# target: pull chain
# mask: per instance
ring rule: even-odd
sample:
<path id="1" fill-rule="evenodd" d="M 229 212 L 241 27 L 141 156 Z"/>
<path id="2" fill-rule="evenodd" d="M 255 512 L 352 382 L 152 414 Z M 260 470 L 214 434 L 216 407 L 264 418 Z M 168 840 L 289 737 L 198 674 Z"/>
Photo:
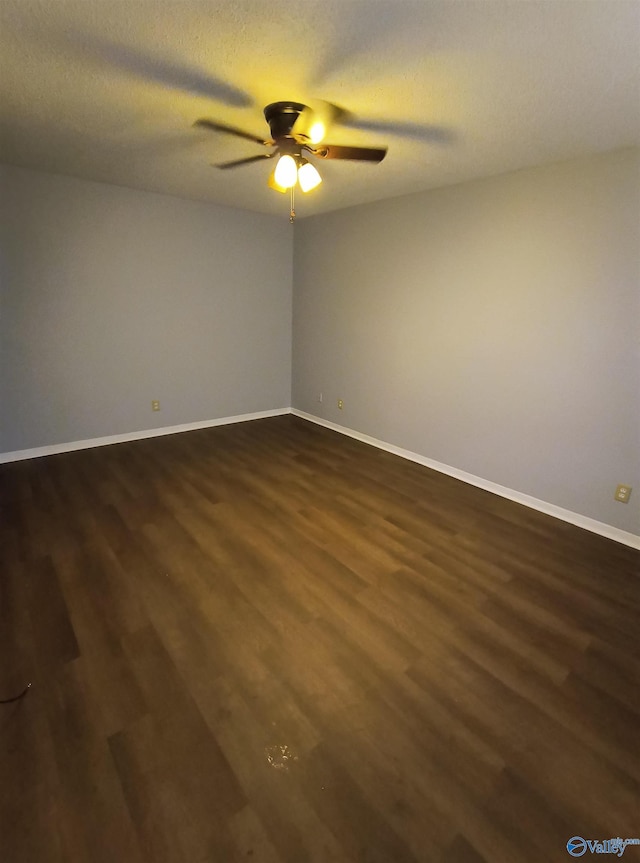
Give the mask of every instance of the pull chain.
<path id="1" fill-rule="evenodd" d="M 294 186 L 292 186 L 290 190 L 290 215 L 289 220 L 292 225 L 295 219 L 294 198 Z"/>

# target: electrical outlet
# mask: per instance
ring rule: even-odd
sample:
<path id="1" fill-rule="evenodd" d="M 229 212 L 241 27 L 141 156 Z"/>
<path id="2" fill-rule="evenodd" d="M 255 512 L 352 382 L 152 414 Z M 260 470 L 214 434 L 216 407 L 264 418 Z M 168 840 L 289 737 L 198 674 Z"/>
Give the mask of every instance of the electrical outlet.
<path id="1" fill-rule="evenodd" d="M 614 499 L 620 502 L 627 503 L 629 499 L 632 489 L 630 486 L 623 484 L 619 484 L 616 489 L 614 496 Z"/>
<path id="2" fill-rule="evenodd" d="M 344 406 L 344 403 L 342 399 L 338 399 L 337 404 L 338 408 L 342 410 Z"/>
<path id="3" fill-rule="evenodd" d="M 159 400 L 152 400 L 151 405 L 152 403 L 152 411 L 159 411 L 160 409 L 160 404 Z"/>
<path id="4" fill-rule="evenodd" d="M 318 395 L 317 401 L 320 403 L 324 402 L 323 401 L 323 395 L 321 391 Z"/>

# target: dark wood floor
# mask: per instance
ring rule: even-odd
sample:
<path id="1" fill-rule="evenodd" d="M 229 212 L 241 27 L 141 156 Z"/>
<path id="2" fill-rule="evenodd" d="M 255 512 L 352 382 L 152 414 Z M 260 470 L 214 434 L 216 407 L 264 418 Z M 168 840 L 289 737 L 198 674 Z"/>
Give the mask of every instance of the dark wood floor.
<path id="1" fill-rule="evenodd" d="M 0 699 L 33 682 L 24 700 L 0 707 L 0 859 L 5 863 L 388 863 L 550 863 L 569 860 L 566 842 L 574 834 L 593 839 L 640 836 L 640 553 L 316 426 L 287 416 L 6 465 L 0 468 L 2 492 L 0 612 Z M 640 848 L 631 847 L 623 859 L 640 861 Z"/>

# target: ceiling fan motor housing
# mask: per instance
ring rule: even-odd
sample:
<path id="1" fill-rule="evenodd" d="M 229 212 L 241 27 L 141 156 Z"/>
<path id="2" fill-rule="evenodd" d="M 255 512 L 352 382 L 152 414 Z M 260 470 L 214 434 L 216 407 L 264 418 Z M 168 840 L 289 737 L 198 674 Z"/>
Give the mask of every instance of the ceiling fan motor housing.
<path id="1" fill-rule="evenodd" d="M 288 102 L 284 101 L 272 103 L 266 106 L 264 110 L 264 114 L 270 129 L 273 140 L 277 141 L 290 135 L 294 124 L 300 114 L 306 106 L 302 103 Z"/>

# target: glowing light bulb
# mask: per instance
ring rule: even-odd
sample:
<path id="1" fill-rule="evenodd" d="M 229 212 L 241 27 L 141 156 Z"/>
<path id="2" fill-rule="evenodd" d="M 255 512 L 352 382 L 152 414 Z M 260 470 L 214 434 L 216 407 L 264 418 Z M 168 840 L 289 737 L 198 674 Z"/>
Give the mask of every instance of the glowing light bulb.
<path id="1" fill-rule="evenodd" d="M 309 138 L 312 144 L 316 144 L 322 141 L 326 132 L 325 125 L 320 121 L 316 121 L 311 127 L 309 131 Z"/>
<path id="2" fill-rule="evenodd" d="M 313 165 L 308 162 L 304 162 L 298 171 L 298 181 L 303 192 L 307 192 L 317 187 L 322 181 L 322 179 L 319 173 Z"/>
<path id="3" fill-rule="evenodd" d="M 284 189 L 292 188 L 296 184 L 297 176 L 297 168 L 296 163 L 292 156 L 283 154 L 280 158 L 276 166 L 274 176 L 276 183 Z"/>

